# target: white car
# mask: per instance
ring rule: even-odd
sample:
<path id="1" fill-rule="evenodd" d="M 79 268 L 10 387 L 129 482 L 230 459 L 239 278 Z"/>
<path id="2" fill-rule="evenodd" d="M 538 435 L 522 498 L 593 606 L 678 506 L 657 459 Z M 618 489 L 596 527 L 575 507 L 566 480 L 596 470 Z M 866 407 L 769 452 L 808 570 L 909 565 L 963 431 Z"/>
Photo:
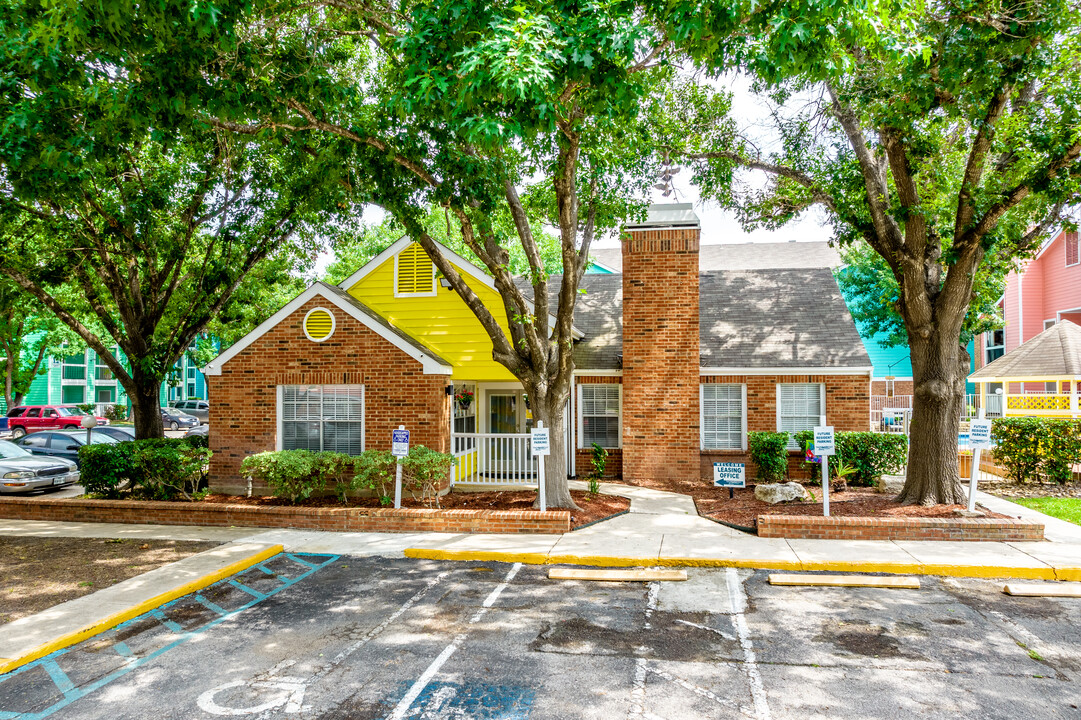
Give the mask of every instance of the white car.
<path id="1" fill-rule="evenodd" d="M 80 481 L 80 473 L 75 463 L 62 458 L 38 455 L 34 455 L 9 441 L 0 440 L 0 494 L 29 492 L 36 490 L 50 491 L 71 485 Z"/>

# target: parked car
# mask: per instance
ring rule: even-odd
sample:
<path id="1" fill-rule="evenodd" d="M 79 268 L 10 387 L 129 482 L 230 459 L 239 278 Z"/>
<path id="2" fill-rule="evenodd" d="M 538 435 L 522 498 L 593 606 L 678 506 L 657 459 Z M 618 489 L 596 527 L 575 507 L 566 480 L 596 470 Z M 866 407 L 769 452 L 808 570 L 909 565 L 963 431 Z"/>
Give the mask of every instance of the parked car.
<path id="1" fill-rule="evenodd" d="M 37 457 L 10 441 L 0 440 L 0 493 L 5 494 L 27 492 L 40 489 L 50 491 L 71 485 L 79 481 L 80 474 L 75 464 L 65 459 L 57 458 Z"/>
<path id="2" fill-rule="evenodd" d="M 97 427 L 92 430 L 92 435 L 102 435 L 114 438 L 117 442 L 132 441 L 135 439 L 135 432 L 133 427 L 129 426 L 109 426 L 105 427 Z"/>
<path id="3" fill-rule="evenodd" d="M 204 424 L 189 429 L 185 433 L 183 437 L 204 436 L 208 436 L 209 432 L 209 425 Z"/>
<path id="4" fill-rule="evenodd" d="M 78 449 L 86 444 L 86 430 L 65 430 L 63 431 L 41 431 L 30 433 L 16 440 L 14 444 L 35 455 L 48 456 L 69 460 L 78 467 Z M 92 444 L 116 443 L 117 439 L 99 434 L 93 434 L 91 440 Z"/>
<path id="5" fill-rule="evenodd" d="M 199 418 L 202 423 L 206 424 L 209 420 L 209 405 L 207 401 L 201 400 L 185 400 L 171 403 L 172 407 Z"/>
<path id="6" fill-rule="evenodd" d="M 52 430 L 79 429 L 81 421 L 87 414 L 74 405 L 23 405 L 13 408 L 7 413 L 8 425 L 13 437 L 17 439 L 29 433 L 40 430 Z M 95 416 L 99 425 L 109 425 L 109 420 L 103 417 Z"/>
<path id="7" fill-rule="evenodd" d="M 200 424 L 199 418 L 169 407 L 161 409 L 162 421 L 164 428 L 174 430 L 193 427 Z"/>

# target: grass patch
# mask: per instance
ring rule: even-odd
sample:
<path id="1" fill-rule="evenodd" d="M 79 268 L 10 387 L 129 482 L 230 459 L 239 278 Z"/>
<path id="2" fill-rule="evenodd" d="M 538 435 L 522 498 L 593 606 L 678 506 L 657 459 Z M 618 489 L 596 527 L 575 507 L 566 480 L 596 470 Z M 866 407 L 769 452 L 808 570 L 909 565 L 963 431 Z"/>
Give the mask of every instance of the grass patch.
<path id="1" fill-rule="evenodd" d="M 1081 525 L 1081 498 L 1062 498 L 1042 497 L 1040 498 L 1008 498 L 1013 502 L 1057 518 Z"/>

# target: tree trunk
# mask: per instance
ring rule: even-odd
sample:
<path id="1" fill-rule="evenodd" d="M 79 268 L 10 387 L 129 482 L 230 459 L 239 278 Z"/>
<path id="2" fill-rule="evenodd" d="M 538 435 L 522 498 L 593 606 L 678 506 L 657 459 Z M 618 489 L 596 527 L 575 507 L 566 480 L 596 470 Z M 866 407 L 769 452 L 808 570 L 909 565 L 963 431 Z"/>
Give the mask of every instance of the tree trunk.
<path id="1" fill-rule="evenodd" d="M 566 430 L 563 410 L 566 403 L 566 393 L 562 402 L 558 400 L 560 394 L 549 389 L 549 396 L 556 396 L 549 401 L 549 397 L 535 399 L 531 397 L 530 403 L 534 410 L 534 419 L 538 422 L 542 421 L 549 430 L 550 440 L 550 454 L 544 458 L 545 464 L 545 481 L 546 505 L 550 508 L 563 508 L 575 510 L 579 509 L 570 494 L 568 483 L 567 464 Z M 534 507 L 539 509 L 539 495 Z M 558 404 L 558 408 L 551 407 Z"/>
<path id="2" fill-rule="evenodd" d="M 927 339 L 910 333 L 910 351 L 914 383 L 913 414 L 910 426 L 910 440 L 906 482 L 897 499 L 901 502 L 925 505 L 944 504 L 962 504 L 967 501 L 959 479 L 957 454 L 960 419 L 965 397 L 965 380 L 967 373 L 968 353 L 962 346 L 933 334 Z"/>
<path id="3" fill-rule="evenodd" d="M 160 402 L 161 381 L 154 376 L 140 371 L 137 363 L 132 362 L 131 387 L 124 387 L 131 399 L 136 439 L 155 438 L 160 438 L 164 436 Z"/>

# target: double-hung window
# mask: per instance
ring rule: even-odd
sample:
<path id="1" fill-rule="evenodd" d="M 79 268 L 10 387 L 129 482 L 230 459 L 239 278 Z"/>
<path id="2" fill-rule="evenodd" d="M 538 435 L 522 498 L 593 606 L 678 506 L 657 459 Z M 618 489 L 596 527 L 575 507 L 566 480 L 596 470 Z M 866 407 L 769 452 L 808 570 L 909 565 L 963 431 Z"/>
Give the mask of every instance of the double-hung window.
<path id="1" fill-rule="evenodd" d="M 701 389 L 702 433 L 701 444 L 702 450 L 743 450 L 745 433 L 745 399 L 744 386 L 740 384 L 702 384 Z"/>
<path id="2" fill-rule="evenodd" d="M 279 387 L 280 406 L 279 419 L 281 449 L 306 449 L 316 451 L 332 451 L 358 456 L 364 449 L 364 385 L 286 385 Z"/>
<path id="3" fill-rule="evenodd" d="M 798 450 L 799 447 L 794 438 L 794 433 L 805 430 L 810 430 L 819 425 L 821 418 L 825 413 L 824 385 L 819 383 L 804 383 L 800 384 L 778 384 L 778 431 L 790 433 L 788 450 Z"/>
<path id="4" fill-rule="evenodd" d="M 620 407 L 621 389 L 620 384 L 581 384 L 579 410 L 581 422 L 580 447 L 589 448 L 595 443 L 606 449 L 619 448 L 621 443 Z"/>

